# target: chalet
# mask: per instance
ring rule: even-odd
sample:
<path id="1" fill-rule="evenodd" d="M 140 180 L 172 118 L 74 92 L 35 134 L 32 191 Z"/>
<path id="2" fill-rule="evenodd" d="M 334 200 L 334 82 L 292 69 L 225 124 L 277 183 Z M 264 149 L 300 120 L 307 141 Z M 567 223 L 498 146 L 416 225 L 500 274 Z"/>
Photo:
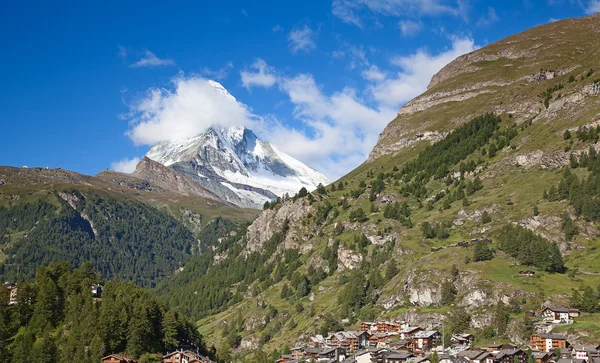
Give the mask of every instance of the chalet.
<path id="1" fill-rule="evenodd" d="M 406 363 L 431 363 L 431 362 L 428 358 L 424 357 L 414 357 L 407 360 Z"/>
<path id="2" fill-rule="evenodd" d="M 399 341 L 399 333 L 395 332 L 389 332 L 387 333 L 376 333 L 370 336 L 369 341 L 370 345 L 376 347 L 382 347 L 393 341 Z"/>
<path id="3" fill-rule="evenodd" d="M 502 350 L 494 355 L 494 363 L 525 363 L 527 360 L 527 353 L 519 349 L 509 349 L 505 350 Z"/>
<path id="4" fill-rule="evenodd" d="M 415 334 L 423 330 L 422 328 L 418 327 L 407 327 L 399 331 L 401 340 L 408 340 Z"/>
<path id="5" fill-rule="evenodd" d="M 377 331 L 380 332 L 392 332 L 390 331 L 396 332 L 401 330 L 400 325 L 394 322 L 384 321 L 380 321 L 376 323 Z"/>
<path id="6" fill-rule="evenodd" d="M 441 336 L 439 332 L 435 331 L 421 331 L 414 334 L 411 339 L 412 345 L 414 351 L 422 351 L 422 352 L 431 350 L 435 345 Z"/>
<path id="7" fill-rule="evenodd" d="M 531 277 L 535 276 L 535 272 L 530 270 L 524 270 L 523 272 L 523 270 L 519 272 L 519 275 L 522 276 L 526 276 Z"/>
<path id="8" fill-rule="evenodd" d="M 392 340 L 394 341 L 389 341 L 388 346 L 390 349 L 397 350 L 408 350 L 411 343 L 410 341 L 396 340 Z"/>
<path id="9" fill-rule="evenodd" d="M 388 351 L 384 353 L 383 353 L 378 357 L 382 362 L 389 363 L 403 363 L 410 359 L 410 358 L 414 357 L 413 354 L 405 352 L 400 352 Z"/>
<path id="10" fill-rule="evenodd" d="M 308 342 L 309 346 L 314 347 L 323 347 L 325 344 L 325 339 L 322 335 L 318 334 L 317 335 L 310 337 Z"/>
<path id="11" fill-rule="evenodd" d="M 469 361 L 465 358 L 457 355 L 441 354 L 439 356 L 439 363 L 469 363 Z"/>
<path id="12" fill-rule="evenodd" d="M 323 353 L 323 349 L 318 348 L 306 347 L 305 349 L 298 351 L 300 352 L 294 352 L 292 349 L 292 356 L 297 360 L 301 360 L 305 358 L 312 359 L 316 360 L 319 356 L 322 351 Z"/>
<path id="13" fill-rule="evenodd" d="M 509 344 L 493 344 L 488 346 L 488 351 L 493 352 L 499 352 L 503 350 L 509 350 L 516 349 L 517 347 L 513 345 Z"/>
<path id="14" fill-rule="evenodd" d="M 102 290 L 103 289 L 102 285 L 97 284 L 93 284 L 92 283 L 91 288 L 92 297 L 97 298 L 101 298 Z"/>
<path id="15" fill-rule="evenodd" d="M 119 354 L 111 354 L 100 359 L 104 363 L 138 363 L 138 361 L 123 355 Z"/>
<path id="16" fill-rule="evenodd" d="M 571 350 L 567 348 L 560 348 L 562 349 L 557 349 L 552 352 L 553 356 L 558 359 L 571 359 Z"/>
<path id="17" fill-rule="evenodd" d="M 338 347 L 336 348 L 326 349 L 322 351 L 318 354 L 316 359 L 319 361 L 320 360 L 327 360 L 329 361 L 334 360 L 338 362 L 342 361 L 346 358 L 347 354 L 345 349 L 343 348 Z"/>
<path id="18" fill-rule="evenodd" d="M 544 321 L 551 322 L 557 324 L 566 324 L 573 323 L 569 313 L 569 309 L 565 308 L 548 307 L 541 311 L 541 314 Z"/>
<path id="19" fill-rule="evenodd" d="M 570 318 L 580 317 L 580 310 L 578 309 L 573 308 L 569 308 L 569 314 Z"/>
<path id="20" fill-rule="evenodd" d="M 494 357 L 492 353 L 488 351 L 480 349 L 470 349 L 468 350 L 462 351 L 456 354 L 459 357 L 461 357 L 472 363 L 493 363 Z"/>
<path id="21" fill-rule="evenodd" d="M 376 323 L 370 322 L 361 322 L 360 327 L 359 329 L 362 331 L 366 331 L 377 330 L 377 328 Z"/>
<path id="22" fill-rule="evenodd" d="M 473 343 L 474 339 L 474 336 L 470 334 L 452 334 L 451 339 L 453 343 L 465 346 L 469 346 Z"/>
<path id="23" fill-rule="evenodd" d="M 593 358 L 600 358 L 600 349 L 599 351 L 600 346 L 578 346 L 573 348 L 571 356 L 576 359 L 582 359 L 589 360 Z"/>
<path id="24" fill-rule="evenodd" d="M 552 360 L 552 354 L 551 354 L 547 352 L 532 352 L 532 356 L 536 363 L 550 363 Z"/>
<path id="25" fill-rule="evenodd" d="M 556 349 L 562 349 L 567 347 L 567 341 L 565 335 L 555 334 L 545 334 L 542 333 L 538 334 L 534 334 L 530 337 L 529 342 L 532 349 L 544 352 L 549 352 Z"/>
<path id="26" fill-rule="evenodd" d="M 8 291 L 8 305 L 13 305 L 17 304 L 17 298 L 18 290 L 17 285 L 18 284 L 7 281 L 4 284 L 5 289 L 9 290 Z"/>
<path id="27" fill-rule="evenodd" d="M 163 356 L 162 363 L 208 363 L 212 361 L 206 357 L 202 356 L 198 353 L 187 350 L 186 351 L 180 350 L 181 351 L 176 351 L 167 354 Z"/>
<path id="28" fill-rule="evenodd" d="M 328 346 L 333 347 L 339 347 L 351 352 L 356 352 L 361 347 L 368 346 L 369 342 L 369 336 L 367 332 L 347 332 L 342 332 L 333 333 L 328 339 Z"/>

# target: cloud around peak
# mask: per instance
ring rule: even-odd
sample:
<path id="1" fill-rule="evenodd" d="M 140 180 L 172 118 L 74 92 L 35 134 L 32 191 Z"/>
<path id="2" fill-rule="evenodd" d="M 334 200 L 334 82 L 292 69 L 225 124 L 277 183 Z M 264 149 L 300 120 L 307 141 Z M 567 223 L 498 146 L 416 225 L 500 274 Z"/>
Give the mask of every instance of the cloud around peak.
<path id="1" fill-rule="evenodd" d="M 246 106 L 238 102 L 223 88 L 216 87 L 217 83 L 208 80 L 200 76 L 194 76 L 188 77 L 181 75 L 173 79 L 170 87 L 162 88 L 152 88 L 147 91 L 137 100 L 130 105 L 130 112 L 124 117 L 130 121 L 130 128 L 126 133 L 136 145 L 153 145 L 162 141 L 189 138 L 204 132 L 207 128 L 217 125 L 225 127 L 236 126 L 250 126 L 253 122 L 253 116 Z"/>

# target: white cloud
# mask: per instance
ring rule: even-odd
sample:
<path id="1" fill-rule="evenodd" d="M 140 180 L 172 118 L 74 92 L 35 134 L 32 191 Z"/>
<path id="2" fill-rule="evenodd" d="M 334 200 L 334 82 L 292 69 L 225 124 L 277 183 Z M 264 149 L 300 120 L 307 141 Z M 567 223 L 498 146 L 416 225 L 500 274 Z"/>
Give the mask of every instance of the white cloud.
<path id="1" fill-rule="evenodd" d="M 363 78 L 364 78 L 369 81 L 381 81 L 385 79 L 385 75 L 376 65 L 372 65 L 369 69 L 365 70 L 363 70 L 362 74 Z"/>
<path id="2" fill-rule="evenodd" d="M 294 29 L 289 33 L 288 38 L 288 45 L 292 53 L 296 53 L 300 51 L 308 52 L 307 53 L 316 48 L 316 45 L 314 39 L 315 35 L 311 28 L 306 25 L 302 28 L 298 28 Z"/>
<path id="3" fill-rule="evenodd" d="M 422 29 L 423 25 L 421 22 L 417 22 L 408 20 L 403 20 L 398 23 L 398 25 L 400 29 L 403 36 L 408 37 L 413 36 L 419 33 Z"/>
<path id="4" fill-rule="evenodd" d="M 600 12 L 600 0 L 589 0 L 586 6 L 585 11 L 586 14 L 591 15 Z"/>
<path id="5" fill-rule="evenodd" d="M 125 158 L 115 162 L 111 162 L 110 169 L 114 171 L 125 173 L 131 173 L 135 170 L 138 163 L 140 162 L 141 158 L 137 157 L 130 158 L 132 159 Z"/>
<path id="6" fill-rule="evenodd" d="M 488 27 L 493 24 L 499 21 L 500 19 L 497 15 L 495 9 L 489 5 L 488 9 L 488 13 L 486 15 L 482 15 L 477 22 L 476 26 L 481 27 Z"/>
<path id="7" fill-rule="evenodd" d="M 451 48 L 436 55 L 431 55 L 426 49 L 421 49 L 412 55 L 396 57 L 392 59 L 391 63 L 402 70 L 397 72 L 394 77 L 375 82 L 369 89 L 375 100 L 390 107 L 398 107 L 407 101 L 426 91 L 428 85 L 433 75 L 441 69 L 447 64 L 459 56 L 472 51 L 478 48 L 470 38 L 460 38 L 456 37 L 452 39 L 452 46 Z"/>
<path id="8" fill-rule="evenodd" d="M 176 63 L 170 59 L 164 59 L 158 58 L 155 54 L 150 51 L 146 49 L 142 58 L 141 58 L 136 62 L 129 66 L 133 68 L 148 67 L 173 66 Z"/>
<path id="9" fill-rule="evenodd" d="M 259 87 L 270 87 L 274 85 L 276 81 L 275 73 L 273 68 L 268 65 L 264 60 L 260 59 L 256 59 L 250 68 L 255 70 L 255 72 L 245 70 L 240 73 L 242 84 L 247 90 L 254 86 Z"/>
<path id="10" fill-rule="evenodd" d="M 273 27 L 272 29 L 273 33 L 275 33 L 279 32 L 283 30 L 283 27 L 281 25 L 278 24 L 274 26 Z"/>
<path id="11" fill-rule="evenodd" d="M 400 17 L 398 16 L 412 16 L 431 15 L 450 14 L 460 16 L 465 18 L 468 7 L 466 1 L 462 0 L 457 0 L 455 5 L 448 5 L 449 1 L 443 0 L 332 0 L 332 13 L 346 23 L 362 27 L 361 12 L 366 11 L 379 15 Z"/>
<path id="12" fill-rule="evenodd" d="M 254 117 L 246 106 L 238 102 L 234 97 L 215 87 L 207 79 L 200 77 L 189 77 L 179 76 L 172 80 L 172 88 L 152 88 L 139 100 L 130 106 L 130 112 L 126 117 L 130 122 L 130 130 L 126 133 L 136 145 L 153 145 L 161 141 L 193 137 L 203 132 L 211 126 L 221 126 L 226 127 L 239 125 L 252 127 Z"/>
<path id="13" fill-rule="evenodd" d="M 280 89 L 287 94 L 290 100 L 295 106 L 294 117 L 302 122 L 307 132 L 301 132 L 297 130 L 286 130 L 285 126 L 271 128 L 271 134 L 276 133 L 269 139 L 284 151 L 306 162 L 334 179 L 344 174 L 364 161 L 377 140 L 379 134 L 383 129 L 396 115 L 396 110 L 389 108 L 376 108 L 368 106 L 366 102 L 358 97 L 356 91 L 350 88 L 345 88 L 330 95 L 325 95 L 319 88 L 311 74 L 304 74 L 291 78 L 285 78 L 280 81 Z"/>

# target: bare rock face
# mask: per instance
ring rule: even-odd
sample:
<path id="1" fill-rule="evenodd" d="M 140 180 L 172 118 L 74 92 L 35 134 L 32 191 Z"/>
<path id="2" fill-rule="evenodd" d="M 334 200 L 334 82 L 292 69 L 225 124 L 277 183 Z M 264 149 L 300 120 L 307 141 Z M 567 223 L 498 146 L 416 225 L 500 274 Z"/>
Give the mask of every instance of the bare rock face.
<path id="1" fill-rule="evenodd" d="M 346 269 L 350 269 L 350 270 L 358 268 L 359 264 L 363 261 L 363 257 L 361 254 L 353 252 L 347 249 L 342 246 L 340 246 L 338 250 L 338 268 L 341 272 Z"/>
<path id="2" fill-rule="evenodd" d="M 314 213 L 314 208 L 308 204 L 305 198 L 294 201 L 286 201 L 279 207 L 273 210 L 268 209 L 262 212 L 259 216 L 248 228 L 246 235 L 247 244 L 246 248 L 249 253 L 259 251 L 265 243 L 273 236 L 275 232 L 280 231 L 286 222 L 286 220 L 289 227 L 284 244 L 285 248 L 307 247 L 305 243 L 301 243 L 298 222 L 309 213 Z"/>

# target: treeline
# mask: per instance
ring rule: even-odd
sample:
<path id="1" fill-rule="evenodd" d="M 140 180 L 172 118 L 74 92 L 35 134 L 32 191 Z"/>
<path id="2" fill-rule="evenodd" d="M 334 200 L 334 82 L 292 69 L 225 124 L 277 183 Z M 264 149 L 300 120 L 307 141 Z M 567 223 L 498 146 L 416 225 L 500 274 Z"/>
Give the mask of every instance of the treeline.
<path id="1" fill-rule="evenodd" d="M 193 234 L 184 226 L 167 213 L 136 201 L 120 200 L 91 192 L 82 193 L 74 189 L 66 192 L 76 198 L 75 205 L 77 211 L 56 194 L 60 209 L 44 201 L 34 204 L 24 204 L 6 208 L 0 208 L 0 234 L 7 233 L 24 232 L 22 237 L 15 239 L 15 243 L 5 251 L 7 258 L 0 266 L 0 276 L 5 280 L 23 281 L 33 279 L 37 268 L 57 261 L 69 261 L 77 266 L 91 260 L 94 268 L 108 278 L 118 277 L 143 286 L 153 286 L 157 280 L 170 275 L 188 259 L 194 242 Z"/>
<path id="2" fill-rule="evenodd" d="M 523 265 L 532 266 L 536 267 L 548 272 L 564 273 L 565 269 L 564 262 L 557 245 L 548 241 L 547 240 L 531 231 L 519 226 L 509 224 L 504 226 L 498 235 L 499 249 L 516 259 Z"/>
<path id="3" fill-rule="evenodd" d="M 43 363 L 62 362 L 98 362 L 100 357 L 115 353 L 124 353 L 136 358 L 141 357 L 145 361 L 155 361 L 166 351 L 177 349 L 183 343 L 198 349 L 205 354 L 214 355 L 206 351 L 200 336 L 192 323 L 184 319 L 177 313 L 166 308 L 148 291 L 131 283 L 114 281 L 106 283 L 100 299 L 92 297 L 91 284 L 98 283 L 103 284 L 102 278 L 88 262 L 75 270 L 66 262 L 39 268 L 35 280 L 30 283 L 18 284 L 17 305 L 7 305 L 6 293 L 0 302 L 0 362 L 22 363 L 29 362 Z"/>

